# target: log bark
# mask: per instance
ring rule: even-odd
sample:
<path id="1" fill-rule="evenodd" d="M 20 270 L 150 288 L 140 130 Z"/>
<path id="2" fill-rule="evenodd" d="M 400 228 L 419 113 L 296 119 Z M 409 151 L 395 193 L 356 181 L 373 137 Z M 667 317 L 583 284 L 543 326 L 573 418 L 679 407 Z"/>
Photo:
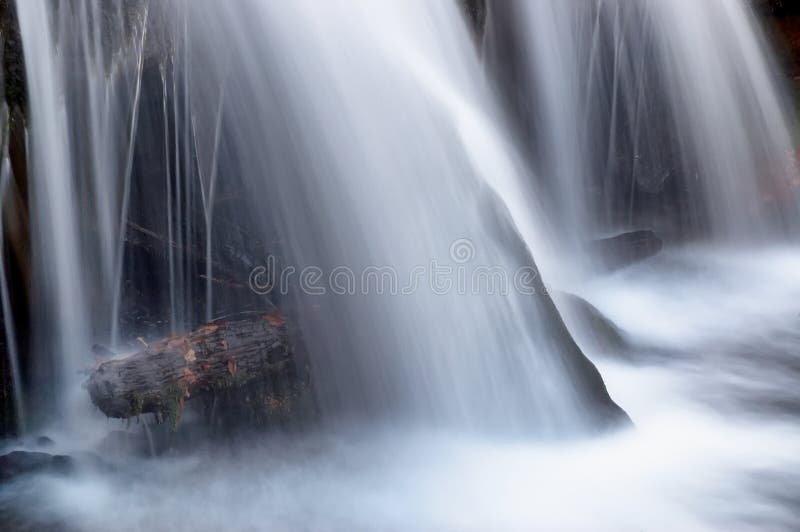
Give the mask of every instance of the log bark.
<path id="1" fill-rule="evenodd" d="M 205 325 L 187 334 L 161 340 L 130 356 L 101 362 L 91 373 L 86 386 L 92 401 L 108 417 L 129 418 L 150 412 L 176 425 L 186 400 L 207 394 L 257 387 L 262 391 L 258 395 L 262 402 L 279 401 L 306 384 L 298 374 L 295 355 L 296 349 L 292 343 L 284 320 L 279 314 L 242 315 Z"/>

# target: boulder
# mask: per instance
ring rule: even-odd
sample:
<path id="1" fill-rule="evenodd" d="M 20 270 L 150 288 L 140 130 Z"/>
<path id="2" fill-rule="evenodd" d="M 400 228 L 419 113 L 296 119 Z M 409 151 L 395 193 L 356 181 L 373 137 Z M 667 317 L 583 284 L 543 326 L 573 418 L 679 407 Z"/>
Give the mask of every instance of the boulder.
<path id="1" fill-rule="evenodd" d="M 65 474 L 73 471 L 74 467 L 74 462 L 71 457 L 63 455 L 55 455 L 48 453 L 23 451 L 13 451 L 0 457 L 0 482 L 11 480 L 23 475 L 28 474 L 46 472 Z"/>
<path id="2" fill-rule="evenodd" d="M 610 431 L 631 427 L 633 423 L 627 413 L 613 400 L 597 367 L 585 354 L 576 341 L 549 292 L 541 275 L 536 274 L 530 279 L 532 294 L 525 302 L 529 307 L 521 310 L 535 317 L 530 327 L 548 349 L 530 356 L 553 356 L 553 362 L 562 366 L 575 392 L 574 396 L 576 420 L 565 420 L 564 426 L 555 428 L 565 435 L 575 434 L 575 421 L 582 427 L 576 431 L 588 433 Z M 497 241 L 501 243 L 512 261 L 538 271 L 534 258 L 527 244 L 514 225 L 506 207 L 495 194 L 490 192 L 486 197 L 486 227 L 494 228 Z"/>

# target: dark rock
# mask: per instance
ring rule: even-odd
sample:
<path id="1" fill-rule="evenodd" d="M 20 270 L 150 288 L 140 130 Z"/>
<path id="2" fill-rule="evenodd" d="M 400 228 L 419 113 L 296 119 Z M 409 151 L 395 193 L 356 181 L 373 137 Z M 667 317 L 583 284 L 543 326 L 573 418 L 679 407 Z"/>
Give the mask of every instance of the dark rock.
<path id="1" fill-rule="evenodd" d="M 637 230 L 623 233 L 612 237 L 595 240 L 589 243 L 588 248 L 591 257 L 604 267 L 610 270 L 620 269 L 655 255 L 660 252 L 663 246 L 662 240 L 651 230 Z"/>
<path id="2" fill-rule="evenodd" d="M 611 351 L 619 353 L 627 351 L 629 347 L 629 343 L 623 331 L 612 321 L 604 315 L 593 305 L 581 297 L 565 292 L 555 292 L 553 295 L 567 322 L 573 325 L 570 329 L 578 333 L 583 332 L 588 336 L 587 340 L 591 341 L 602 351 L 607 352 Z"/>
<path id="3" fill-rule="evenodd" d="M 800 6 L 796 0 L 751 0 L 752 5 L 763 14 L 778 17 L 782 17 L 800 13 Z"/>
<path id="4" fill-rule="evenodd" d="M 0 40 L 2 40 L 2 60 L 4 89 L 6 101 L 10 109 L 16 108 L 27 109 L 27 91 L 22 41 L 17 19 L 15 3 L 11 0 L 0 0 Z"/>
<path id="5" fill-rule="evenodd" d="M 466 16 L 475 37 L 479 42 L 484 34 L 487 14 L 486 0 L 459 0 L 460 7 Z"/>
<path id="6" fill-rule="evenodd" d="M 44 473 L 67 476 L 80 472 L 102 473 L 115 471 L 113 467 L 104 461 L 99 455 L 89 452 L 78 452 L 71 455 L 54 455 L 49 453 L 24 451 L 14 451 L 0 457 L 0 482 L 12 480 L 21 476 L 29 474 Z"/>
<path id="7" fill-rule="evenodd" d="M 582 406 L 583 422 L 585 426 L 597 431 L 604 431 L 630 427 L 633 423 L 627 413 L 611 398 L 602 376 L 596 366 L 585 354 L 576 342 L 549 294 L 545 293 L 543 286 L 534 298 L 537 304 L 544 331 L 551 335 L 551 347 L 558 355 L 572 381 L 576 390 L 580 390 L 578 400 Z"/>
<path id="8" fill-rule="evenodd" d="M 548 291 L 541 275 L 536 274 L 530 281 L 533 294 L 527 302 L 531 308 L 524 310 L 537 319 L 530 325 L 542 341 L 550 346 L 546 353 L 555 358 L 569 377 L 576 393 L 575 398 L 578 408 L 576 412 L 584 429 L 595 432 L 610 431 L 633 426 L 630 417 L 611 397 L 600 372 L 578 345 Z M 495 229 L 495 235 L 513 261 L 538 271 L 532 253 L 512 222 L 505 206 L 492 192 L 486 196 L 486 226 Z M 565 434 L 569 434 L 573 429 L 568 422 L 563 428 Z"/>
<path id="9" fill-rule="evenodd" d="M 36 440 L 36 445 L 40 447 L 49 447 L 53 446 L 55 442 L 50 438 L 46 436 L 39 436 Z"/>
<path id="10" fill-rule="evenodd" d="M 53 455 L 48 453 L 20 451 L 14 451 L 0 457 L 0 481 L 12 479 L 21 475 L 39 472 L 46 471 L 50 468 L 53 462 Z"/>

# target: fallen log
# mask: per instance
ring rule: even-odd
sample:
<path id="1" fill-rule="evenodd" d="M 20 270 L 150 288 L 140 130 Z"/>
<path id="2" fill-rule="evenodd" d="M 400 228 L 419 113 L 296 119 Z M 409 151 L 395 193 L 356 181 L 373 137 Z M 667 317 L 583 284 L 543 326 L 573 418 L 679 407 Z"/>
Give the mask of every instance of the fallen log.
<path id="1" fill-rule="evenodd" d="M 204 325 L 187 334 L 161 340 L 130 356 L 101 362 L 91 373 L 86 386 L 93 403 L 108 417 L 129 418 L 148 413 L 156 414 L 159 419 L 169 421 L 176 427 L 186 400 L 205 395 L 223 393 L 229 395 L 232 390 L 247 390 L 246 402 L 259 402 L 267 408 L 285 401 L 305 387 L 307 380 L 299 375 L 295 353 L 286 324 L 280 315 L 273 313 L 241 315 Z M 257 394 L 250 393 L 255 389 L 259 390 Z"/>

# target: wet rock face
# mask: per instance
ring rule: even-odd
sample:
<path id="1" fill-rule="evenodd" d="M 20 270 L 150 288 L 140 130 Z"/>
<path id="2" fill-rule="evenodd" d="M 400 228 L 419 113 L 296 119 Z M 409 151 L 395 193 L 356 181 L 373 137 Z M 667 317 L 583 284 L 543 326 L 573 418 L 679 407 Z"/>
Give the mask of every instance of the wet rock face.
<path id="1" fill-rule="evenodd" d="M 751 0 L 754 6 L 766 13 L 776 16 L 783 16 L 800 13 L 800 4 L 798 4 L 796 0 Z"/>
<path id="2" fill-rule="evenodd" d="M 39 436 L 36 440 L 36 445 L 40 447 L 50 447 L 54 445 L 55 443 L 52 439 L 47 436 Z"/>
<path id="3" fill-rule="evenodd" d="M 632 427 L 633 423 L 628 415 L 611 397 L 600 372 L 579 346 L 558 309 L 541 275 L 536 275 L 532 282 L 533 295 L 523 302 L 528 306 L 524 312 L 537 318 L 531 325 L 542 340 L 550 348 L 546 351 L 561 363 L 575 390 L 576 415 L 586 433 L 601 433 Z M 489 193 L 485 199 L 486 226 L 497 228 L 495 237 L 518 263 L 530 266 L 537 271 L 536 263 L 529 248 L 513 224 L 505 206 L 495 194 Z M 567 435 L 573 428 L 562 427 Z"/>
<path id="4" fill-rule="evenodd" d="M 475 36 L 479 41 L 482 37 L 485 29 L 487 10 L 486 0 L 458 0 L 459 6 L 465 14 L 471 25 L 471 28 Z"/>
<path id="5" fill-rule="evenodd" d="M 565 292 L 557 292 L 552 295 L 562 310 L 571 317 L 576 326 L 586 331 L 588 338 L 597 348 L 606 353 L 622 354 L 628 351 L 630 344 L 624 332 L 612 321 L 593 305 L 581 297 Z M 567 325 L 572 325 L 569 320 Z M 569 329 L 575 330 L 574 326 Z"/>
<path id="6" fill-rule="evenodd" d="M 543 328 L 551 337 L 551 347 L 561 360 L 576 390 L 579 390 L 576 400 L 580 406 L 578 412 L 586 429 L 591 432 L 606 432 L 633 427 L 633 423 L 628 415 L 611 397 L 602 376 L 596 366 L 584 353 L 576 342 L 549 294 L 543 292 L 534 296 Z"/>
<path id="7" fill-rule="evenodd" d="M 782 67 L 790 79 L 794 102 L 800 102 L 800 4 L 795 0 L 755 0 L 759 14 L 763 17 L 768 38 L 772 43 Z"/>
<path id="8" fill-rule="evenodd" d="M 27 311 L 23 295 L 28 287 L 26 272 L 30 271 L 28 257 L 29 230 L 27 208 L 27 154 L 26 137 L 27 87 L 22 41 L 17 20 L 15 0 L 0 0 L 0 59 L 2 63 L 2 73 L 0 77 L 0 107 L 4 108 L 0 117 L 2 128 L 0 135 L 7 148 L 11 164 L 11 182 L 2 206 L 3 238 L 7 245 L 0 255 L 0 260 L 6 261 L 6 273 L 11 291 L 11 302 L 17 334 L 17 348 L 23 352 L 28 339 L 18 331 L 25 330 Z M 5 336 L 4 318 L 0 318 L 0 438 L 13 436 L 18 430 L 17 409 L 10 357 Z M 25 382 L 30 380 L 28 361 L 20 360 L 20 376 Z"/>
<path id="9" fill-rule="evenodd" d="M 6 101 L 11 109 L 15 107 L 26 109 L 27 95 L 25 77 L 25 68 L 23 58 L 22 42 L 16 16 L 16 11 L 13 0 L 0 0 L 0 35 L 2 42 L 3 78 Z"/>

